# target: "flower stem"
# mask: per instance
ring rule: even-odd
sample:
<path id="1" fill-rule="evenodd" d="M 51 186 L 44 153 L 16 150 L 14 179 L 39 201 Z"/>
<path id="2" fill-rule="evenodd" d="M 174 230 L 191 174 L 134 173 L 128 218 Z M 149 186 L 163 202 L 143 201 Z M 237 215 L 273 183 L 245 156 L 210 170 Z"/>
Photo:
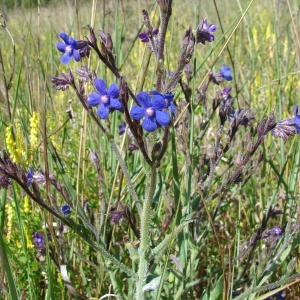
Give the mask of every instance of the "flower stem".
<path id="1" fill-rule="evenodd" d="M 143 285 L 144 287 L 145 283 L 148 267 L 147 257 L 149 253 L 149 243 L 150 245 L 149 231 L 151 216 L 151 205 L 156 185 L 156 166 L 152 165 L 149 174 L 147 171 L 146 175 L 148 179 L 146 195 L 141 216 L 141 228 L 140 233 L 141 231 L 140 243 L 138 252 L 139 256 L 138 277 L 136 288 L 136 300 L 143 300 L 144 298 Z"/>

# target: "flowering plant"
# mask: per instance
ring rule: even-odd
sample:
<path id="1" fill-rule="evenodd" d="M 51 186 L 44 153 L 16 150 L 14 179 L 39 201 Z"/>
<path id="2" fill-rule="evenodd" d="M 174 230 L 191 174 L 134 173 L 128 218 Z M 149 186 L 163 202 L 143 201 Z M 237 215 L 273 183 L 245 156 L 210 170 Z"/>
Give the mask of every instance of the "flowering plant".
<path id="1" fill-rule="evenodd" d="M 96 31 L 90 26 L 85 40 L 77 40 L 63 32 L 58 35 L 60 39 L 55 48 L 61 53 L 60 62 L 66 71 L 52 78 L 54 89 L 65 92 L 70 90 L 82 106 L 83 114 L 82 132 L 86 132 L 86 123 L 93 124 L 92 132 L 98 135 L 89 157 L 94 174 L 76 183 L 76 194 L 70 187 L 66 188 L 64 165 L 53 146 L 53 155 L 58 162 L 58 176 L 52 175 L 46 162 L 44 170 L 38 171 L 29 164 L 23 163 L 23 152 L 18 152 L 11 128 L 7 131 L 7 152 L 3 151 L 0 158 L 0 186 L 8 190 L 12 184 L 18 185 L 26 195 L 51 216 L 44 232 L 39 229 L 32 236 L 32 242 L 42 263 L 47 252 L 61 273 L 68 292 L 73 298 L 88 299 L 81 290 L 66 274 L 65 240 L 69 230 L 88 246 L 88 263 L 98 269 L 101 264 L 109 275 L 104 281 L 103 286 L 112 288 L 118 297 L 141 300 L 152 297 L 161 297 L 179 299 L 185 296 L 191 299 L 209 299 L 211 291 L 204 286 L 209 280 L 210 272 L 218 271 L 218 262 L 225 262 L 228 249 L 224 236 L 230 235 L 230 226 L 222 224 L 222 215 L 236 204 L 231 192 L 239 192 L 255 173 L 265 158 L 265 139 L 270 136 L 278 137 L 285 141 L 300 134 L 300 119 L 297 106 L 293 117 L 277 121 L 273 113 L 259 121 L 249 107 L 243 109 L 238 101 L 238 90 L 225 85 L 237 82 L 234 66 L 221 65 L 218 69 L 213 63 L 198 85 L 199 74 L 195 67 L 192 72 L 197 57 L 196 46 L 203 51 L 214 44 L 218 37 L 218 27 L 204 18 L 195 29 L 188 28 L 182 35 L 180 51 L 175 68 L 170 70 L 166 61 L 166 42 L 173 5 L 172 0 L 156 0 L 161 14 L 159 25 L 152 22 L 147 11 L 143 11 L 144 29 L 137 33 L 136 40 L 148 48 L 149 57 L 154 56 L 153 65 L 155 76 L 144 74 L 147 88 L 142 84 L 134 91 L 119 65 L 112 39 L 109 33 Z M 269 223 L 280 214 L 273 203 L 266 208 L 258 228 L 249 241 L 240 247 L 235 255 L 238 272 L 231 285 L 230 280 L 220 275 L 217 283 L 238 297 L 248 296 L 247 287 L 254 285 L 249 278 L 255 263 L 254 254 L 260 243 L 264 243 L 267 253 L 274 250 L 284 237 L 286 231 L 276 225 L 269 229 Z M 216 241 L 207 270 L 200 270 L 204 247 L 201 243 L 204 238 Z M 93 207 L 88 199 L 80 198 L 80 184 L 89 189 L 95 181 L 98 185 L 98 196 L 91 192 L 88 197 L 98 199 Z M 270 260 L 265 263 L 258 288 L 274 266 Z M 99 68 L 93 68 L 91 56 L 110 74 L 101 78 Z M 105 153 L 100 153 L 100 145 L 104 139 L 110 145 Z M 115 180 L 107 180 L 103 173 L 105 165 Z M 114 233 L 123 227 L 122 238 L 114 242 Z M 36 127 L 32 135 L 36 149 L 39 131 Z M 285 243 L 277 252 L 282 256 L 287 247 Z M 74 119 L 71 108 L 68 112 L 69 119 Z M 165 167 L 168 160 L 172 162 L 172 168 Z M 37 127 L 37 119 L 35 115 L 32 122 Z M 54 229 L 53 218 L 59 222 Z M 293 234 L 298 230 L 294 229 L 289 230 Z M 85 145 L 81 137 L 80 146 Z M 47 139 L 43 145 L 47 150 Z M 96 207 L 97 213 L 90 212 Z M 134 168 L 128 166 L 131 161 Z M 78 165 L 78 175 L 81 169 Z"/>

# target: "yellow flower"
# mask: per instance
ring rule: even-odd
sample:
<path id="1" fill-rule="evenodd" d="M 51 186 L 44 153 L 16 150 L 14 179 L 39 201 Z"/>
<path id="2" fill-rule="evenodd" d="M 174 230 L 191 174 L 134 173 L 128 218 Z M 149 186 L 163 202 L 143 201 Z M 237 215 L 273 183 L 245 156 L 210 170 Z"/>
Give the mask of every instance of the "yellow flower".
<path id="1" fill-rule="evenodd" d="M 287 58 L 289 54 L 288 51 L 288 38 L 286 37 L 284 41 L 284 46 L 283 53 L 285 58 Z"/>
<path id="2" fill-rule="evenodd" d="M 12 231 L 13 221 L 14 211 L 12 205 L 7 203 L 5 207 L 6 209 L 7 222 L 6 225 L 7 232 L 7 236 L 6 236 L 8 241 L 10 241 L 12 235 Z"/>
<path id="3" fill-rule="evenodd" d="M 256 28 L 257 27 L 253 27 L 252 32 L 253 38 L 253 42 L 256 50 L 257 50 L 259 45 L 258 40 L 258 32 Z"/>
<path id="4" fill-rule="evenodd" d="M 37 113 L 38 112 L 33 112 L 32 116 L 30 119 L 30 134 L 29 139 L 30 143 L 31 151 L 33 151 L 37 149 L 39 143 L 38 139 L 39 133 L 39 117 Z"/>
<path id="5" fill-rule="evenodd" d="M 24 198 L 23 212 L 26 213 L 30 213 L 31 211 L 31 205 L 29 197 L 26 195 Z"/>
<path id="6" fill-rule="evenodd" d="M 26 152 L 25 151 L 25 146 L 23 138 L 23 134 L 20 127 L 19 123 L 17 123 L 16 126 L 15 135 L 15 139 L 13 134 L 12 127 L 10 126 L 6 128 L 5 133 L 6 144 L 8 153 L 11 159 L 14 163 L 20 163 L 24 161 Z"/>
<path id="7" fill-rule="evenodd" d="M 268 40 L 272 37 L 271 29 L 271 25 L 269 22 L 266 29 L 265 37 L 267 41 Z"/>
<path id="8" fill-rule="evenodd" d="M 26 245 L 28 249 L 32 249 L 33 247 L 33 245 L 30 233 L 29 233 L 27 228 L 24 230 L 26 230 L 25 234 L 26 240 Z"/>

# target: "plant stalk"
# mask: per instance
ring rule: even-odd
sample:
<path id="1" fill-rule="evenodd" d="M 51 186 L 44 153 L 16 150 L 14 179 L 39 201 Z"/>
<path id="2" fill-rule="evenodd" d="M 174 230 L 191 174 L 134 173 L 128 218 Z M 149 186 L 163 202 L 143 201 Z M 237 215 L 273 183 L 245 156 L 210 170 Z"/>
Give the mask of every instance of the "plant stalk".
<path id="1" fill-rule="evenodd" d="M 155 191 L 156 183 L 156 166 L 152 165 L 149 174 L 147 171 L 146 176 L 149 175 L 147 183 L 147 188 L 145 200 L 143 204 L 143 207 L 141 216 L 140 243 L 138 251 L 139 256 L 138 277 L 136 288 L 136 300 L 144 300 L 144 294 L 143 287 L 145 284 L 148 268 L 148 258 L 150 242 L 150 237 L 149 239 L 150 232 L 149 232 L 151 217 L 151 207 L 153 196 Z"/>

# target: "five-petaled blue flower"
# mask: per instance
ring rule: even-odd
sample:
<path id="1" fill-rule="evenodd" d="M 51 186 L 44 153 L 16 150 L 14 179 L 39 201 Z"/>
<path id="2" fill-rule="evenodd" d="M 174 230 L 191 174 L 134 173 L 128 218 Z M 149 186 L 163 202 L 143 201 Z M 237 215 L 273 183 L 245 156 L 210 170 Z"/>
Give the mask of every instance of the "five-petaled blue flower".
<path id="1" fill-rule="evenodd" d="M 215 38 L 213 34 L 215 33 L 217 29 L 216 25 L 212 24 L 209 25 L 206 19 L 204 19 L 203 18 L 202 23 L 199 24 L 196 30 L 196 42 L 199 43 L 205 44 L 206 42 L 210 42 L 214 41 Z"/>
<path id="2" fill-rule="evenodd" d="M 294 110 L 294 120 L 293 118 L 295 129 L 296 129 L 296 133 L 299 134 L 300 134 L 300 114 L 299 116 L 298 111 L 299 109 L 297 105 Z"/>
<path id="3" fill-rule="evenodd" d="M 174 95 L 172 93 L 162 94 L 156 91 L 151 91 L 150 94 L 153 95 L 158 95 L 164 98 L 165 106 L 165 108 L 169 111 L 171 115 L 175 115 L 176 111 L 176 107 L 174 103 Z"/>
<path id="4" fill-rule="evenodd" d="M 68 217 L 71 213 L 71 207 L 68 205 L 66 204 L 62 206 L 61 209 L 62 214 L 66 217 Z"/>
<path id="5" fill-rule="evenodd" d="M 63 32 L 59 34 L 59 37 L 65 42 L 61 42 L 57 43 L 57 49 L 64 54 L 62 55 L 60 60 L 62 64 L 67 64 L 73 59 L 78 62 L 79 60 L 80 62 L 81 57 L 80 53 L 78 49 L 78 41 L 75 40 L 71 37 L 66 34 L 66 33 Z"/>
<path id="6" fill-rule="evenodd" d="M 114 111 L 117 110 L 122 112 L 123 111 L 123 107 L 119 99 L 119 89 L 117 85 L 113 84 L 107 89 L 104 81 L 100 79 L 96 79 L 94 83 L 96 90 L 96 92 L 90 94 L 87 99 L 88 106 L 91 107 L 98 106 L 97 113 L 98 117 L 102 119 L 107 119 L 109 115 L 109 113 Z"/>
<path id="7" fill-rule="evenodd" d="M 224 80 L 229 81 L 231 81 L 233 79 L 232 75 L 231 68 L 227 66 L 222 66 L 220 70 L 220 73 Z"/>
<path id="8" fill-rule="evenodd" d="M 164 99 L 161 95 L 157 94 L 152 94 L 152 96 L 145 92 L 142 92 L 137 95 L 137 101 L 140 106 L 134 106 L 131 110 L 130 114 L 133 119 L 137 121 L 143 119 L 142 125 L 143 129 L 149 132 L 153 132 L 160 126 L 165 127 L 170 124 L 170 118 L 169 113 L 165 111 L 166 109 L 166 104 Z"/>

